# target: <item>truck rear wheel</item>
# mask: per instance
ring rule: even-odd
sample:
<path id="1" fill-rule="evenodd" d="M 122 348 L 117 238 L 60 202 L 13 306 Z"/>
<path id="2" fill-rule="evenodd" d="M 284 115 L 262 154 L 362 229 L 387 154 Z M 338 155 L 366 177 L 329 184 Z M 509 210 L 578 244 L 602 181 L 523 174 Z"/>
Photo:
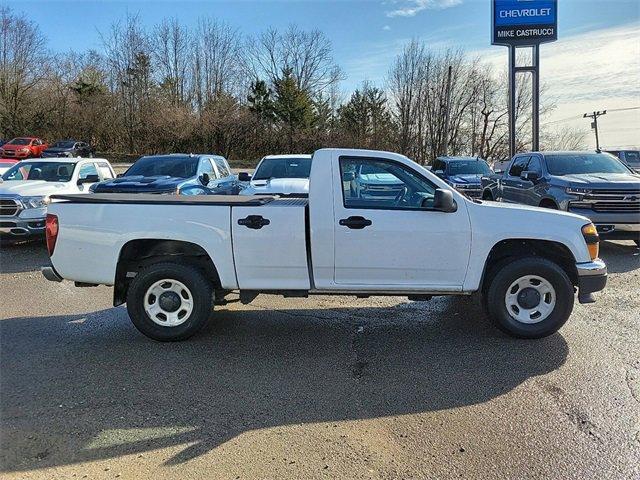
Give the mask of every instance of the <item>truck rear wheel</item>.
<path id="1" fill-rule="evenodd" d="M 127 310 L 134 325 L 143 334 L 155 340 L 164 341 L 178 341 L 187 339 L 199 331 L 206 323 L 211 313 L 213 292 L 211 283 L 199 270 L 191 266 L 167 262 L 151 264 L 139 271 L 130 284 L 127 295 Z"/>
<path id="2" fill-rule="evenodd" d="M 541 338 L 552 334 L 562 327 L 572 312 L 574 301 L 574 293 L 573 286 L 566 272 L 557 264 L 544 258 L 536 257 L 526 257 L 506 264 L 493 276 L 487 290 L 486 304 L 490 318 L 499 329 L 512 336 L 520 338 Z"/>

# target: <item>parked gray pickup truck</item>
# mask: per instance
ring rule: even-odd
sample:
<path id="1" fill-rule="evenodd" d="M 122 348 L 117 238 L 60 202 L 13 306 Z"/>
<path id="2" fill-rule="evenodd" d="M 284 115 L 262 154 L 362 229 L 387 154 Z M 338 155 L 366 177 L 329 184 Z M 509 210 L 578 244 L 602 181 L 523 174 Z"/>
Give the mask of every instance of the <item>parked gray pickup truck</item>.
<path id="1" fill-rule="evenodd" d="M 531 205 L 567 211 L 588 217 L 595 224 L 602 239 L 623 239 L 634 240 L 640 247 L 640 176 L 618 159 L 608 153 L 594 152 L 531 152 L 515 155 L 504 173 L 482 177 L 483 199 Z"/>

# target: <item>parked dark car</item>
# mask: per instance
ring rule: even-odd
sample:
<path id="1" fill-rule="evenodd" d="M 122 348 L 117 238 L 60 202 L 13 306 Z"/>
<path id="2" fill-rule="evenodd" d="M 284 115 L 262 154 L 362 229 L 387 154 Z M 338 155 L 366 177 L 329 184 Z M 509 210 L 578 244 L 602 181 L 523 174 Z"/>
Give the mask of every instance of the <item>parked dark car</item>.
<path id="1" fill-rule="evenodd" d="M 640 150 L 608 150 L 607 152 L 615 156 L 637 173 L 640 173 Z"/>
<path id="2" fill-rule="evenodd" d="M 633 240 L 638 244 L 640 240 L 640 176 L 609 153 L 573 151 L 569 152 L 534 152 L 518 154 L 512 160 L 507 170 L 499 178 L 483 177 L 483 199 L 524 204 L 567 211 L 587 217 L 595 224 L 601 237 L 605 239 L 624 239 Z"/>
<path id="3" fill-rule="evenodd" d="M 432 166 L 431 171 L 457 190 L 473 198 L 479 198 L 482 193 L 481 177 L 492 174 L 493 172 L 486 161 L 478 157 L 454 157 L 444 156 L 442 157 L 437 157 Z"/>
<path id="4" fill-rule="evenodd" d="M 171 194 L 191 194 L 196 193 L 201 189 L 193 187 L 205 187 L 209 193 L 226 194 L 237 194 L 240 188 L 237 176 L 233 175 L 225 158 L 217 155 L 199 154 L 170 154 L 168 155 L 144 156 L 138 160 L 121 176 L 115 179 L 99 183 L 91 187 L 91 191 L 97 193 L 148 193 Z"/>
<path id="5" fill-rule="evenodd" d="M 42 157 L 46 158 L 57 157 L 78 157 L 89 158 L 93 157 L 94 149 L 87 143 L 74 140 L 63 140 L 55 143 L 42 152 Z"/>

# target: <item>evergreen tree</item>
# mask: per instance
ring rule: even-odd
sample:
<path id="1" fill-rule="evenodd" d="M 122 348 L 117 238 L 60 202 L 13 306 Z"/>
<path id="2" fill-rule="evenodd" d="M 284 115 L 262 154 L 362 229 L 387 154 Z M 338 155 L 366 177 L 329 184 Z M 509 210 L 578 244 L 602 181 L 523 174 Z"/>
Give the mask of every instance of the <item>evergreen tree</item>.
<path id="1" fill-rule="evenodd" d="M 249 110 L 257 116 L 261 120 L 267 122 L 272 121 L 275 115 L 274 108 L 274 102 L 272 98 L 272 91 L 263 80 L 256 79 L 250 86 L 250 90 L 247 97 Z"/>
<path id="2" fill-rule="evenodd" d="M 275 81 L 275 98 L 274 109 L 276 117 L 284 126 L 287 129 L 289 146 L 290 152 L 293 148 L 293 141 L 295 132 L 309 128 L 312 124 L 313 120 L 313 105 L 308 93 L 298 87 L 297 82 L 290 69 L 285 69 L 281 78 Z"/>

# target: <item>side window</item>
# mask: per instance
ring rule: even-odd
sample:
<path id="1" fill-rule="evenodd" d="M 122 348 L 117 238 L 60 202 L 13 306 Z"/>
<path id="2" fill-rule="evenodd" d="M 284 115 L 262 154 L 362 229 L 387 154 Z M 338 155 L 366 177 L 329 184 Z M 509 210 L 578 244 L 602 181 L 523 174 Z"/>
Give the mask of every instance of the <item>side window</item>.
<path id="1" fill-rule="evenodd" d="M 520 177 L 526 166 L 530 157 L 528 156 L 522 156 L 516 158 L 513 163 L 509 171 L 509 176 L 516 177 Z"/>
<path id="2" fill-rule="evenodd" d="M 108 164 L 103 162 L 99 162 L 98 164 L 98 168 L 100 175 L 101 179 L 105 180 L 108 179 L 113 179 L 114 177 L 112 172 Z"/>
<path id="3" fill-rule="evenodd" d="M 206 158 L 202 160 L 201 159 L 201 164 L 200 173 L 207 173 L 211 179 L 215 179 L 216 177 L 216 173 L 210 159 Z"/>
<path id="4" fill-rule="evenodd" d="M 439 170 L 443 171 L 445 170 L 443 162 L 440 160 L 436 160 L 433 165 L 432 170 L 433 171 L 439 171 Z"/>
<path id="5" fill-rule="evenodd" d="M 527 172 L 528 171 L 534 172 L 538 174 L 538 176 L 542 176 L 542 170 L 541 163 L 539 158 L 535 156 L 532 156 L 526 168 Z"/>
<path id="6" fill-rule="evenodd" d="M 343 201 L 345 208 L 409 209 L 409 210 L 427 208 L 433 202 L 436 186 L 411 169 L 399 163 L 383 159 L 359 157 L 341 157 L 339 161 L 343 183 Z"/>
<path id="7" fill-rule="evenodd" d="M 78 178 L 80 179 L 84 179 L 92 175 L 97 176 L 98 176 L 98 172 L 94 163 L 85 163 L 80 169 Z"/>
<path id="8" fill-rule="evenodd" d="M 222 158 L 215 158 L 214 160 L 221 178 L 227 177 L 230 176 L 230 173 L 228 165 L 226 161 Z"/>

